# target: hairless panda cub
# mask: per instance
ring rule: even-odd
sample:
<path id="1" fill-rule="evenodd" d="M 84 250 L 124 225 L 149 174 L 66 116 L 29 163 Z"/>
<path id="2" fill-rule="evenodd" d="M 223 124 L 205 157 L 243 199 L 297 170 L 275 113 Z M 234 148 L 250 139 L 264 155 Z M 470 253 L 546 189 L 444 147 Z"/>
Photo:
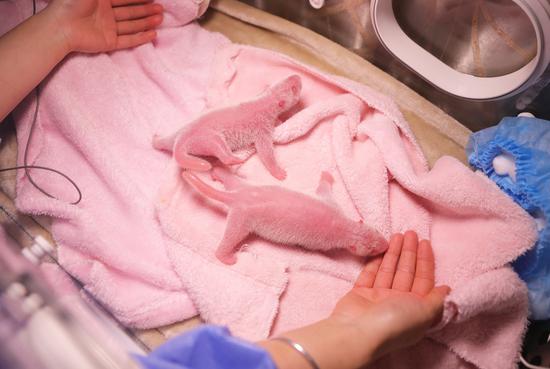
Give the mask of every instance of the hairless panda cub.
<path id="1" fill-rule="evenodd" d="M 213 178 L 221 181 L 230 192 L 226 192 L 215 189 L 198 178 L 194 173 L 187 171 L 182 172 L 182 178 L 204 196 L 224 203 L 228 208 L 227 224 L 223 237 L 216 251 L 217 258 L 227 264 L 234 264 L 236 260 L 235 251 L 240 243 L 251 233 L 278 243 L 299 245 L 314 250 L 346 249 L 355 254 L 363 256 L 379 254 L 387 250 L 388 244 L 380 233 L 359 221 L 355 221 L 346 217 L 330 199 L 333 179 L 329 173 L 323 171 L 317 192 L 323 200 L 317 199 L 304 194 L 276 186 L 248 186 L 226 171 L 216 167 L 212 172 Z"/>
<path id="2" fill-rule="evenodd" d="M 279 116 L 294 106 L 300 100 L 301 84 L 300 76 L 292 75 L 271 86 L 254 99 L 235 105 L 210 111 L 190 123 L 174 134 L 165 138 L 155 137 L 152 144 L 156 149 L 171 150 L 178 165 L 185 169 L 200 171 L 207 171 L 211 169 L 210 162 L 192 155 L 217 157 L 224 165 L 240 164 L 243 160 L 233 154 L 232 150 L 245 149 L 254 146 L 262 163 L 275 178 L 281 180 L 286 177 L 286 172 L 277 164 L 274 154 L 272 134 L 275 126 L 280 123 Z"/>

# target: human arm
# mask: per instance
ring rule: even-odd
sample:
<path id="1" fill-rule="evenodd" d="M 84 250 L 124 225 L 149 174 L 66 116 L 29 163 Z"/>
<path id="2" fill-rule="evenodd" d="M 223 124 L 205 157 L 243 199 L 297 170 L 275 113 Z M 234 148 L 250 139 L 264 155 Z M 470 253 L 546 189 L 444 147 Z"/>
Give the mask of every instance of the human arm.
<path id="1" fill-rule="evenodd" d="M 23 98 L 50 73 L 53 68 L 71 52 L 84 52 L 91 53 L 109 51 L 137 46 L 150 41 L 157 37 L 154 28 L 162 22 L 162 7 L 147 0 L 52 0 L 50 4 L 43 10 L 25 21 L 0 38 L 0 122 L 4 119 Z"/>
<path id="2" fill-rule="evenodd" d="M 446 286 L 434 288 L 434 256 L 429 241 L 424 240 L 419 242 L 414 232 L 408 232 L 404 235 L 392 235 L 389 249 L 383 257 L 378 257 L 369 261 L 356 282 L 352 290 L 339 301 L 330 317 L 317 323 L 279 335 L 299 343 L 315 360 L 321 369 L 350 369 L 369 364 L 385 354 L 411 345 L 419 341 L 430 327 L 434 325 L 440 318 L 443 306 L 443 301 L 450 289 Z M 287 344 L 274 340 L 268 340 L 258 343 L 269 353 L 279 369 L 310 369 L 311 365 L 297 352 Z"/>

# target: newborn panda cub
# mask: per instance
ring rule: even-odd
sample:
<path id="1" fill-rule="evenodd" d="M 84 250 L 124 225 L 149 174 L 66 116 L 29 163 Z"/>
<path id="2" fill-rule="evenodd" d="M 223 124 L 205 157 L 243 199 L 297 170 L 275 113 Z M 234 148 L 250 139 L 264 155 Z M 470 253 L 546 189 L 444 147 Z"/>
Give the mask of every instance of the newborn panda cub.
<path id="1" fill-rule="evenodd" d="M 228 192 L 218 190 L 205 183 L 190 171 L 183 171 L 182 178 L 197 191 L 204 196 L 223 203 L 228 207 L 227 224 L 223 237 L 216 251 L 217 258 L 227 264 L 234 264 L 236 260 L 235 251 L 243 240 L 251 233 L 278 243 L 296 245 L 312 250 L 326 251 L 333 249 L 346 249 L 355 254 L 362 256 L 379 254 L 387 249 L 388 243 L 381 234 L 361 221 L 355 221 L 346 217 L 330 198 L 333 179 L 329 172 L 323 172 L 317 192 L 324 200 L 319 199 L 277 186 L 252 186 L 245 184 L 225 170 L 216 167 L 212 172 L 213 178 L 223 183 Z"/>
<path id="2" fill-rule="evenodd" d="M 172 135 L 162 138 L 155 136 L 153 140 L 153 146 L 158 149 L 172 151 L 176 161 L 181 168 L 199 171 L 207 171 L 211 169 L 211 163 L 195 156 L 212 156 L 217 158 L 225 165 L 241 164 L 244 160 L 233 154 L 233 151 L 254 147 L 261 161 L 272 176 L 280 180 L 286 179 L 286 172 L 277 164 L 274 154 L 272 134 L 275 127 L 281 123 L 279 116 L 297 104 L 300 98 L 301 88 L 301 78 L 296 75 L 292 75 L 269 87 L 255 99 L 231 106 L 210 111 L 191 122 Z"/>

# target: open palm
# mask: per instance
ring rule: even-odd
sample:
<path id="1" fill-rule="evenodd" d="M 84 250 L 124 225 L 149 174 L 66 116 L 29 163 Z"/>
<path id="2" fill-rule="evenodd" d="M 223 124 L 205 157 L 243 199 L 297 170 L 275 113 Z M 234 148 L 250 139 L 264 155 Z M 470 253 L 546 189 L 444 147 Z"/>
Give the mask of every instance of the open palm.
<path id="1" fill-rule="evenodd" d="M 65 31 L 65 35 L 71 51 L 75 51 L 92 53 L 109 51 L 137 46 L 153 40 L 156 36 L 154 28 L 162 22 L 162 13 L 163 9 L 161 5 L 152 3 L 152 0 L 54 0 L 49 7 L 55 12 L 61 26 Z"/>
<path id="2" fill-rule="evenodd" d="M 426 240 L 419 241 L 416 233 L 409 231 L 405 235 L 397 234 L 392 236 L 388 250 L 383 257 L 378 257 L 369 261 L 358 278 L 352 290 L 338 302 L 333 312 L 332 316 L 343 322 L 353 325 L 357 328 L 369 331 L 375 325 L 381 327 L 389 346 L 384 349 L 388 351 L 407 346 L 420 340 L 428 329 L 439 319 L 442 311 L 443 301 L 450 289 L 445 286 L 434 288 L 434 274 L 435 266 L 433 253 L 430 242 Z M 365 320 L 365 316 L 376 316 L 376 322 Z"/>

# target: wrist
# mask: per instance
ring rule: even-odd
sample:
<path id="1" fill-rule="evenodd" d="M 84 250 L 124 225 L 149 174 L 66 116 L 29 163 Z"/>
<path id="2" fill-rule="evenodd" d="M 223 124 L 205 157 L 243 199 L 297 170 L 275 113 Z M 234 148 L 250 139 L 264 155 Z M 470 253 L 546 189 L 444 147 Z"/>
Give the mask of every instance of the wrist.
<path id="1" fill-rule="evenodd" d="M 49 37 L 51 44 L 51 50 L 55 53 L 63 58 L 73 51 L 70 40 L 70 25 L 66 22 L 63 21 L 63 17 L 59 14 L 61 10 L 56 7 L 50 5 L 35 16 L 40 17 L 43 24 L 44 32 L 49 35 Z"/>
<path id="2" fill-rule="evenodd" d="M 376 332 L 365 336 L 364 331 L 351 324 L 344 323 L 335 318 L 328 318 L 311 325 L 278 335 L 287 338 L 303 347 L 321 369 L 355 369 L 370 363 L 377 357 L 376 353 L 381 345 Z M 305 357 L 289 345 L 284 342 L 273 340 L 269 340 L 258 343 L 268 351 L 279 369 L 290 368 L 304 368 L 311 369 L 311 365 Z"/>
<path id="3" fill-rule="evenodd" d="M 362 324 L 356 321 L 348 321 L 339 319 L 333 316 L 329 316 L 323 323 L 331 327 L 331 330 L 339 332 L 339 340 L 341 345 L 346 345 L 346 355 L 349 355 L 349 359 L 358 367 L 366 364 L 371 363 L 379 357 L 379 350 L 383 347 L 384 341 L 383 335 L 378 328 L 376 322 L 376 316 L 369 320 L 366 316 L 362 321 L 369 321 L 373 323 L 370 327 L 366 327 Z"/>

